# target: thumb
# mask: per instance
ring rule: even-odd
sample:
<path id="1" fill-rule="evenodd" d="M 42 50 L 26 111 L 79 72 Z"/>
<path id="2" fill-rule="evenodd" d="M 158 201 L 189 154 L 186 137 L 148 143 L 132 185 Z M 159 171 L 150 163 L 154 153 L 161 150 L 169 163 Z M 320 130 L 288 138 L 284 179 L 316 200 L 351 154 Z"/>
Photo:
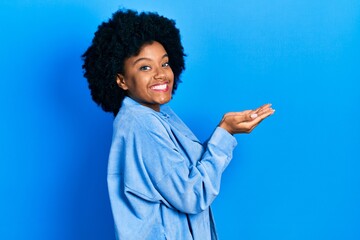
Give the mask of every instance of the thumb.
<path id="1" fill-rule="evenodd" d="M 254 111 L 253 111 L 249 113 L 248 116 L 248 121 L 251 121 L 257 118 L 258 116 L 258 114 Z"/>

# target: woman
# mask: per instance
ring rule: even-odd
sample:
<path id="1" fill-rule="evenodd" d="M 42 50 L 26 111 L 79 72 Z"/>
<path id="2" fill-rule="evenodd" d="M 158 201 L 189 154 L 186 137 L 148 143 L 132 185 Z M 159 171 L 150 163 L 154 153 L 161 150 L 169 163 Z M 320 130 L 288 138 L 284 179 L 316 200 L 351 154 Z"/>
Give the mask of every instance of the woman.
<path id="1" fill-rule="evenodd" d="M 128 10 L 120 10 L 115 13 L 110 20 L 101 24 L 95 34 L 92 44 L 84 54 L 84 76 L 87 78 L 93 99 L 97 103 L 107 112 L 111 112 L 116 116 L 113 124 L 114 130 L 108 165 L 108 185 L 117 239 L 152 239 L 177 239 L 181 240 L 192 239 L 217 239 L 210 205 L 219 193 L 221 176 L 231 159 L 236 140 L 232 135 L 238 133 L 249 133 L 264 119 L 275 111 L 267 104 L 257 109 L 225 114 L 208 141 L 203 146 L 188 128 L 166 104 L 171 100 L 179 82 L 179 77 L 184 68 L 184 55 L 179 32 L 173 21 L 153 13 L 139 13 Z"/>

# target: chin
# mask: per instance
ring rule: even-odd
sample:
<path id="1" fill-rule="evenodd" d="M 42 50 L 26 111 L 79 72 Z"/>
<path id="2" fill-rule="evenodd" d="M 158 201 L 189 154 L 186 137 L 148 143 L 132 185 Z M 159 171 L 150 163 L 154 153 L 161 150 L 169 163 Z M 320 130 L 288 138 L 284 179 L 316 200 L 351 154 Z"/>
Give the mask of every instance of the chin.
<path id="1" fill-rule="evenodd" d="M 169 102 L 170 102 L 171 98 L 172 99 L 170 95 L 169 97 L 161 99 L 158 101 L 160 105 L 161 104 L 165 104 Z"/>

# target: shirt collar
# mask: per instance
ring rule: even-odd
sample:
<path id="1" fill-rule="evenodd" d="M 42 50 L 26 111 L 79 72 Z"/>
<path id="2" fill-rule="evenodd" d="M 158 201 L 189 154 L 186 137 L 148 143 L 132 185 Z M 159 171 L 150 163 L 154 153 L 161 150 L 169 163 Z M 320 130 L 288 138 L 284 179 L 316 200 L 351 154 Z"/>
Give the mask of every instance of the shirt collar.
<path id="1" fill-rule="evenodd" d="M 123 101 L 122 106 L 122 107 L 129 108 L 135 108 L 140 111 L 143 112 L 155 113 L 156 114 L 166 119 L 167 119 L 171 116 L 164 111 L 162 111 L 166 108 L 165 105 L 160 105 L 160 112 L 158 112 L 154 110 L 139 103 L 131 98 L 127 96 L 126 95 Z"/>

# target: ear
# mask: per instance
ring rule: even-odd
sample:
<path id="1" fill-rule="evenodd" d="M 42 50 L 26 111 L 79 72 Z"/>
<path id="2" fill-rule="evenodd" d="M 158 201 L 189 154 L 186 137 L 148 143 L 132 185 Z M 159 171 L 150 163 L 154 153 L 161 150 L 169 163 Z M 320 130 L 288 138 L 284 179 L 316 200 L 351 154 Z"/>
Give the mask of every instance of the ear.
<path id="1" fill-rule="evenodd" d="M 126 91 L 127 89 L 128 91 L 128 87 L 125 81 L 125 77 L 121 74 L 117 74 L 117 78 L 116 79 L 117 85 L 121 88 Z"/>

